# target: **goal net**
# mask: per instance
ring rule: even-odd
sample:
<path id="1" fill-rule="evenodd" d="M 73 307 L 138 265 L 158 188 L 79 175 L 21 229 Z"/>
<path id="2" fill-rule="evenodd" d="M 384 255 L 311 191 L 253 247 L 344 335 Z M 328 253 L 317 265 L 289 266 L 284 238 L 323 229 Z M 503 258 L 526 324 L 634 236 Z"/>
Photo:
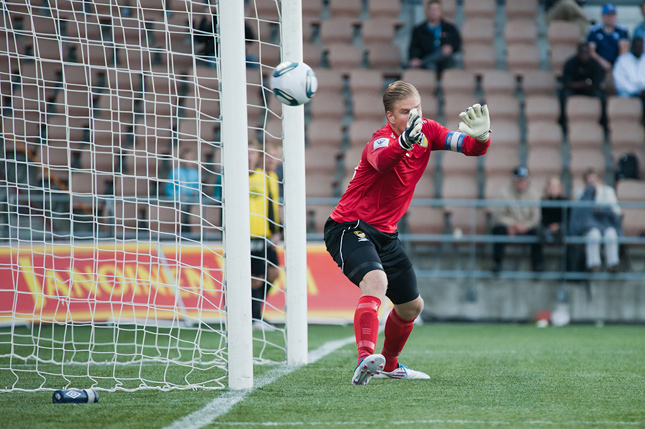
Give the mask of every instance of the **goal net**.
<path id="1" fill-rule="evenodd" d="M 289 361 L 290 328 L 304 322 L 291 320 L 285 312 L 286 290 L 285 267 L 291 260 L 284 250 L 285 220 L 298 215 L 288 212 L 290 187 L 281 175 L 289 176 L 288 153 L 282 165 L 284 115 L 278 101 L 270 99 L 266 76 L 284 56 L 281 40 L 281 5 L 279 0 L 249 0 L 240 16 L 221 14 L 236 8 L 225 2 L 189 0 L 5 0 L 0 6 L 0 81 L 2 97 L 1 130 L 4 151 L 0 179 L 0 391 L 81 388 L 113 390 L 250 387 L 254 364 L 283 364 Z M 241 111 L 246 134 L 228 122 L 226 94 L 234 90 L 236 65 L 239 85 L 248 94 Z M 225 52 L 235 36 L 222 36 L 223 23 L 246 29 L 236 33 L 247 54 L 241 63 Z M 269 215 L 269 210 L 249 211 L 248 201 L 256 197 L 279 213 Z M 268 189 L 280 191 L 265 194 L 249 185 L 247 171 Z M 251 242 L 261 242 L 261 252 L 255 252 L 253 275 L 249 273 Z M 246 229 L 254 216 L 268 228 L 260 233 Z M 265 322 L 251 319 L 250 308 L 258 309 Z M 277 260 L 266 256 L 270 248 L 276 249 Z M 251 172 L 247 156 L 258 160 Z M 292 336 L 301 343 L 307 339 L 300 334 Z M 244 169 L 241 182 L 233 175 Z M 236 130 L 237 140 L 225 138 Z M 263 291 L 251 293 L 251 284 Z M 288 363 L 302 363 L 301 356 Z"/>

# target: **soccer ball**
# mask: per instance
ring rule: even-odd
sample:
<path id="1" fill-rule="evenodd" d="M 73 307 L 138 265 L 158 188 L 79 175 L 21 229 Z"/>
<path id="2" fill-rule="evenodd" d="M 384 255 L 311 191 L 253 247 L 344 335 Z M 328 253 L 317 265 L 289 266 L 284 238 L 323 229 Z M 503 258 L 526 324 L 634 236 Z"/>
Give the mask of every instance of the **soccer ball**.
<path id="1" fill-rule="evenodd" d="M 310 101 L 315 94 L 318 84 L 316 76 L 313 70 L 306 64 L 302 62 L 283 62 L 277 66 L 270 78 L 270 87 L 279 101 L 286 105 L 294 106 L 304 104 Z"/>

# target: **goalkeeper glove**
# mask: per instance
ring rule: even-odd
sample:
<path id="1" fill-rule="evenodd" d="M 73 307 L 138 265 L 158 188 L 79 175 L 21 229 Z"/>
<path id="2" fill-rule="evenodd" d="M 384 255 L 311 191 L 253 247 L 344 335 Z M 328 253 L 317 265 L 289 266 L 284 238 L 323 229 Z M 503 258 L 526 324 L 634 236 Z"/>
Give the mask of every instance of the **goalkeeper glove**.
<path id="1" fill-rule="evenodd" d="M 417 109 L 413 108 L 410 112 L 406 128 L 399 138 L 399 143 L 402 148 L 407 151 L 411 150 L 414 144 L 423 145 L 425 141 L 423 133 L 421 132 L 422 126 L 422 120 L 418 113 Z"/>
<path id="2" fill-rule="evenodd" d="M 472 107 L 468 107 L 465 111 L 459 114 L 459 116 L 463 122 L 459 123 L 459 130 L 464 133 L 476 139 L 476 140 L 484 142 L 488 140 L 490 129 L 490 119 L 487 105 L 481 106 L 475 103 Z"/>

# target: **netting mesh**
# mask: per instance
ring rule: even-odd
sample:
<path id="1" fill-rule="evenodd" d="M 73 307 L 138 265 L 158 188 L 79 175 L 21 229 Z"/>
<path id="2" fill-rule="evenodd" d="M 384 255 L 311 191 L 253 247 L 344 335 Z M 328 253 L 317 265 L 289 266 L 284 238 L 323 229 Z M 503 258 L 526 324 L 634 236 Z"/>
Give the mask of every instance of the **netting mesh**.
<path id="1" fill-rule="evenodd" d="M 7 0 L 0 7 L 0 77 L 4 155 L 0 189 L 0 238 L 8 244 L 0 249 L 0 325 L 0 390 L 88 387 L 107 389 L 225 387 L 227 369 L 222 208 L 227 198 L 222 191 L 220 90 L 221 92 L 217 4 L 190 0 Z M 276 250 L 277 258 L 259 257 L 265 276 L 254 274 L 253 281 L 269 294 L 254 296 L 264 320 L 284 321 L 284 305 L 281 234 L 283 205 L 281 194 L 281 105 L 271 98 L 264 78 L 280 61 L 278 1 L 258 0 L 246 5 L 247 73 L 249 136 L 259 141 L 257 173 L 274 192 L 265 195 L 267 209 L 259 214 L 270 228 L 251 237 Z M 285 361 L 285 331 L 256 319 L 255 363 Z M 275 216 L 269 215 L 268 206 L 277 208 Z"/>

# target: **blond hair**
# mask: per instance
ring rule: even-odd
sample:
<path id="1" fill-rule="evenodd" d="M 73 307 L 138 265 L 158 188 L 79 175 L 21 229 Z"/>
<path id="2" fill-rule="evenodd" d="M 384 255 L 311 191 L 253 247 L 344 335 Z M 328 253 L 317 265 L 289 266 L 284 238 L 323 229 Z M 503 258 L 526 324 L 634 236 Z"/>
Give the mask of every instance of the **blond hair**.
<path id="1" fill-rule="evenodd" d="M 416 96 L 419 97 L 419 93 L 415 86 L 410 83 L 403 81 L 395 81 L 387 87 L 383 95 L 383 104 L 386 112 L 393 112 L 397 102 L 404 100 L 412 96 Z"/>

